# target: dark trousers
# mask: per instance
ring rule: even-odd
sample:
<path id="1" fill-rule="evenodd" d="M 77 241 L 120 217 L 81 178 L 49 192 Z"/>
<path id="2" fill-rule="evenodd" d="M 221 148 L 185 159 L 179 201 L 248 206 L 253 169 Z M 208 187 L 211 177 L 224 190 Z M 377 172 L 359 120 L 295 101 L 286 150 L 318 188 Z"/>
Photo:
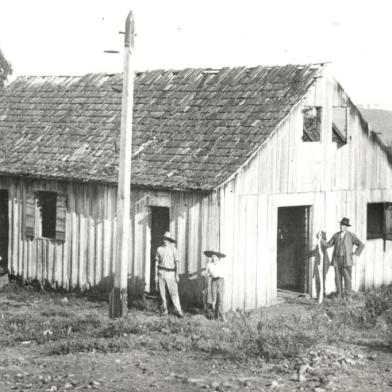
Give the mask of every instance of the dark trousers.
<path id="1" fill-rule="evenodd" d="M 335 282 L 337 291 L 340 297 L 351 292 L 352 290 L 352 266 L 345 266 L 345 257 L 340 257 L 338 256 L 334 263 L 335 271 Z M 343 289 L 343 282 L 344 284 L 344 292 Z"/>

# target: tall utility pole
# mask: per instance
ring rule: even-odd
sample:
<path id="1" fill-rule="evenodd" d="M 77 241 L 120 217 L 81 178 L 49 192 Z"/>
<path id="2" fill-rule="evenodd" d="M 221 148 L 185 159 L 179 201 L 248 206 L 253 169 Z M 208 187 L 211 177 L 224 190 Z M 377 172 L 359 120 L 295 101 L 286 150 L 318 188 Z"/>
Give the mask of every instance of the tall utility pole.
<path id="1" fill-rule="evenodd" d="M 124 55 L 123 85 L 122 92 L 121 121 L 120 151 L 118 184 L 117 197 L 117 231 L 116 254 L 114 287 L 111 292 L 109 300 L 109 314 L 111 318 L 120 317 L 124 316 L 127 312 L 127 299 L 128 293 L 127 288 L 129 252 L 130 201 L 131 193 L 131 168 L 132 134 L 133 94 L 133 79 L 134 75 L 132 58 L 134 46 L 134 21 L 132 11 L 130 11 L 126 19 L 125 26 Z"/>

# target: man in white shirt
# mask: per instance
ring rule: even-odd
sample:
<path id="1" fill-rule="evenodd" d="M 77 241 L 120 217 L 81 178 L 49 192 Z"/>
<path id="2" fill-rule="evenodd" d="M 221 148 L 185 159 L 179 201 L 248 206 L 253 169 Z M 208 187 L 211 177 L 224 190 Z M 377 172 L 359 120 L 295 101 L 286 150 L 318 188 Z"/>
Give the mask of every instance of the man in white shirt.
<path id="1" fill-rule="evenodd" d="M 177 313 L 180 318 L 184 317 L 181 307 L 178 292 L 177 282 L 179 281 L 178 265 L 179 261 L 179 256 L 178 251 L 174 245 L 177 242 L 171 236 L 169 232 L 166 232 L 162 238 L 162 246 L 157 248 L 155 259 L 155 281 L 158 286 L 159 291 L 162 304 L 162 310 L 164 315 L 168 314 L 166 295 L 166 286 Z"/>
<path id="2" fill-rule="evenodd" d="M 206 269 L 206 273 L 211 279 L 211 292 L 213 304 L 213 308 L 215 312 L 215 319 L 221 319 L 222 321 L 226 321 L 224 306 L 224 300 L 225 284 L 224 279 L 226 272 L 226 268 L 225 264 L 222 260 L 225 256 L 224 254 L 219 252 L 213 251 L 203 251 L 206 256 L 211 258 L 211 261 L 207 265 Z"/>

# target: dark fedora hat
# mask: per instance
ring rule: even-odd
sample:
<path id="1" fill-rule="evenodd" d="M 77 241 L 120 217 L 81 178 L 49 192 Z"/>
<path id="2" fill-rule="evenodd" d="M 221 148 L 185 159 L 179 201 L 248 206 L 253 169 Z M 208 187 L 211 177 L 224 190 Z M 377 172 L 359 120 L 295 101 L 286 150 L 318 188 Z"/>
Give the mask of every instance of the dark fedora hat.
<path id="1" fill-rule="evenodd" d="M 339 223 L 342 225 L 350 227 L 351 226 L 348 218 L 344 217 Z"/>
<path id="2" fill-rule="evenodd" d="M 227 256 L 226 255 L 222 253 L 215 251 L 210 250 L 206 250 L 205 252 L 204 250 L 204 255 L 208 257 L 213 257 L 211 256 L 215 255 L 219 258 L 223 258 Z"/>
<path id="3" fill-rule="evenodd" d="M 165 232 L 163 236 L 162 237 L 163 240 L 167 240 L 173 243 L 176 243 L 176 241 L 173 237 L 172 239 L 170 232 Z"/>

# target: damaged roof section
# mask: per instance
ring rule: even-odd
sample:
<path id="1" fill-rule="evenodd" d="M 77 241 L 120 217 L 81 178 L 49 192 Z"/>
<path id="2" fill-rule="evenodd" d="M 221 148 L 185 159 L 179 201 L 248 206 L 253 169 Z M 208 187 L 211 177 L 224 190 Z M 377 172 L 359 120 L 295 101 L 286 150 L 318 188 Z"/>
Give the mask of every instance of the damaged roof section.
<path id="1" fill-rule="evenodd" d="M 239 169 L 288 114 L 291 109 L 304 95 L 321 68 L 317 66 L 288 65 L 271 67 L 206 69 L 187 69 L 179 71 L 152 71 L 137 73 L 135 77 L 132 170 L 132 182 L 134 186 L 182 190 L 211 190 L 223 182 Z M 90 74 L 80 77 L 20 77 L 6 88 L 0 98 L 0 173 L 48 178 L 116 183 L 119 151 L 120 121 L 122 78 L 120 74 Z"/>

